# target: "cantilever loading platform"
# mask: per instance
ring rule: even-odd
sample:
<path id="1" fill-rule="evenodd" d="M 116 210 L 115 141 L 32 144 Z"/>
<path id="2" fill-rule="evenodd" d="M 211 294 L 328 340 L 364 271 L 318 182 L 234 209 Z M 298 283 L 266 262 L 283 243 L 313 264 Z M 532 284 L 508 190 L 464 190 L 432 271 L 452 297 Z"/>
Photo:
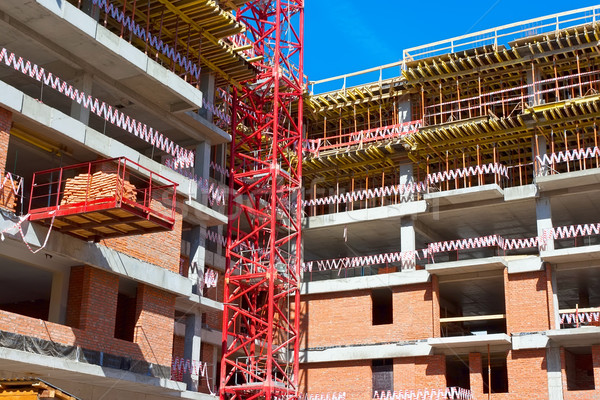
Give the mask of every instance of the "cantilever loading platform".
<path id="1" fill-rule="evenodd" d="M 40 222 L 58 231 L 89 241 L 96 241 L 107 238 L 172 230 L 175 222 L 174 215 L 177 184 L 125 158 L 117 158 L 92 162 L 34 173 L 29 207 L 30 221 Z"/>

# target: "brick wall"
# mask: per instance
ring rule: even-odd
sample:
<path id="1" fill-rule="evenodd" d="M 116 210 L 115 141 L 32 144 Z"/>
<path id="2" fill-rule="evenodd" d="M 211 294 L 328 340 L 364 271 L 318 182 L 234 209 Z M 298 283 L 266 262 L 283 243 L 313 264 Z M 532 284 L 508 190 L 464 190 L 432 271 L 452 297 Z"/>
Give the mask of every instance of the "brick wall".
<path id="1" fill-rule="evenodd" d="M 469 376 L 470 380 L 470 388 L 475 399 L 484 398 L 483 389 L 482 364 L 482 358 L 481 353 L 469 353 L 469 368 L 470 372 Z"/>
<path id="2" fill-rule="evenodd" d="M 178 274 L 180 270 L 181 237 L 182 229 L 182 215 L 176 212 L 174 229 L 170 231 L 139 235 L 121 237 L 102 240 L 101 244 L 118 251 L 154 265 L 167 269 Z"/>
<path id="3" fill-rule="evenodd" d="M 344 344 L 379 343 L 384 342 L 430 338 L 434 335 L 434 328 L 432 311 L 433 307 L 431 283 L 402 286 L 393 288 L 393 324 L 379 325 L 372 326 L 372 303 L 370 290 L 365 290 L 342 293 L 323 294 L 304 296 L 302 303 L 303 314 L 302 319 L 302 328 L 305 333 L 302 343 L 304 347 L 330 346 Z"/>
<path id="4" fill-rule="evenodd" d="M 175 296 L 162 290 L 143 284 L 138 284 L 136 303 L 136 323 L 134 341 L 139 347 L 146 360 L 150 362 L 162 365 L 170 365 L 172 353 L 174 325 L 174 316 Z"/>
<path id="5" fill-rule="evenodd" d="M 507 361 L 508 383 L 509 392 L 514 399 L 543 400 L 548 399 L 548 386 L 546 364 L 546 349 L 531 349 L 527 350 L 511 350 L 508 355 Z"/>
<path id="6" fill-rule="evenodd" d="M 571 373 L 574 373 L 574 369 L 576 367 L 574 358 L 563 348 L 561 348 L 561 365 L 564 400 L 583 400 L 600 398 L 600 345 L 592 346 L 593 376 L 588 378 L 594 380 L 595 390 L 568 390 L 567 377 L 567 364 Z"/>
<path id="7" fill-rule="evenodd" d="M 399 358 L 394 360 L 394 390 L 416 390 L 430 388 L 438 389 L 446 387 L 445 369 L 445 355 L 433 355 L 424 357 L 411 357 Z"/>
<path id="8" fill-rule="evenodd" d="M 223 298 L 224 294 L 223 292 L 225 283 L 224 282 L 224 273 L 218 271 L 218 280 L 216 288 L 204 288 L 204 297 L 221 302 L 223 302 Z M 203 322 L 207 324 L 207 326 L 213 329 L 221 330 L 222 326 L 222 312 L 218 311 L 211 310 L 203 314 Z"/>
<path id="9" fill-rule="evenodd" d="M 545 271 L 529 272 L 509 275 L 505 268 L 504 273 L 507 333 L 533 332 L 546 330 L 550 328 L 550 324 L 547 287 L 547 275 Z"/>
<path id="10" fill-rule="evenodd" d="M 0 108 L 0 187 L 2 187 L 0 191 L 0 208 L 15 211 L 16 203 L 16 199 L 9 181 L 5 183 L 4 187 L 1 186 L 7 173 L 6 163 L 8 152 L 9 141 L 11 125 L 12 125 L 12 114 L 10 111 Z"/>
<path id="11" fill-rule="evenodd" d="M 88 266 L 77 266 L 71 268 L 67 306 L 66 324 L 72 327 L 97 335 L 99 341 L 105 338 L 114 338 L 119 281 L 118 276 L 106 271 Z"/>
<path id="12" fill-rule="evenodd" d="M 300 393 L 319 394 L 346 392 L 346 399 L 372 399 L 372 385 L 371 360 L 360 360 L 358 361 L 351 361 L 309 364 L 301 366 L 300 381 Z"/>

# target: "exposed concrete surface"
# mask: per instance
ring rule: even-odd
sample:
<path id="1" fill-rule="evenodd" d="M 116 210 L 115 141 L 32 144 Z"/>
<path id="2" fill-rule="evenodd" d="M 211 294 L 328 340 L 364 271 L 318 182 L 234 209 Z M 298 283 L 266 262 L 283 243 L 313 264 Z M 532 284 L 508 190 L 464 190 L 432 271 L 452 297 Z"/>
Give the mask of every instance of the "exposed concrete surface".
<path id="1" fill-rule="evenodd" d="M 551 347 L 546 350 L 546 358 L 547 372 L 549 400 L 563 400 L 562 365 L 561 367 L 560 347 Z"/>
<path id="2" fill-rule="evenodd" d="M 311 217 L 306 218 L 303 223 L 303 229 L 309 229 L 326 227 L 338 225 L 345 225 L 367 221 L 383 219 L 396 218 L 404 216 L 413 215 L 427 211 L 427 204 L 423 199 L 421 201 L 410 202 L 373 208 L 350 211 Z"/>
<path id="3" fill-rule="evenodd" d="M 437 200 L 441 205 L 452 204 L 457 204 L 475 201 L 480 201 L 494 199 L 500 199 L 504 197 L 504 193 L 498 184 L 486 184 L 488 185 L 475 186 L 468 188 L 455 189 L 423 194 L 423 199 L 430 201 Z"/>
<path id="4" fill-rule="evenodd" d="M 548 191 L 564 189 L 571 187 L 591 185 L 600 183 L 600 169 L 594 168 L 595 169 L 582 170 L 551 175 L 541 176 L 536 177 L 535 181 L 541 191 Z"/>
<path id="5" fill-rule="evenodd" d="M 489 345 L 491 351 L 505 351 L 509 349 L 511 342 L 510 337 L 506 334 L 501 333 L 497 334 L 475 335 L 452 337 L 434 338 L 428 338 L 427 343 L 432 346 L 435 354 L 445 354 L 449 355 L 460 354 L 467 354 L 471 352 L 477 352 L 486 353 Z"/>
<path id="6" fill-rule="evenodd" d="M 536 256 L 529 256 L 529 257 L 511 260 L 508 261 L 508 273 L 510 274 L 528 272 L 540 271 L 544 270 L 544 266 L 542 261 L 540 257 Z"/>
<path id="7" fill-rule="evenodd" d="M 341 292 L 377 288 L 398 286 L 415 284 L 428 282 L 430 277 L 429 273 L 424 270 L 412 270 L 393 273 L 377 275 L 337 279 L 332 279 L 323 281 L 307 282 L 302 282 L 301 294 L 306 295 L 324 293 Z"/>
<path id="8" fill-rule="evenodd" d="M 441 275 L 459 274 L 504 269 L 508 263 L 503 257 L 491 257 L 487 258 L 481 258 L 446 262 L 430 264 L 426 264 L 426 269 L 430 274 Z"/>
<path id="9" fill-rule="evenodd" d="M 426 356 L 432 354 L 431 346 L 424 342 L 410 342 L 405 344 L 401 343 L 373 345 L 350 346 L 322 349 L 324 350 L 301 350 L 299 359 L 300 363 L 309 363 L 358 360 L 366 360 L 382 358 L 414 357 L 419 356 Z"/>
<path id="10" fill-rule="evenodd" d="M 504 201 L 510 201 L 528 199 L 534 198 L 538 196 L 538 187 L 533 184 L 519 186 L 504 188 Z"/>
<path id="11" fill-rule="evenodd" d="M 544 250 L 540 251 L 540 256 L 543 261 L 553 263 L 559 263 L 574 262 L 596 260 L 600 258 L 600 245 L 590 245 L 588 246 L 566 248 L 555 250 Z"/>
<path id="12" fill-rule="evenodd" d="M 548 337 L 542 333 L 533 333 L 535 334 L 513 335 L 512 338 L 512 350 L 532 349 L 536 349 L 548 347 L 549 341 Z"/>
<path id="13" fill-rule="evenodd" d="M 553 344 L 559 345 L 564 347 L 569 346 L 579 346 L 594 345 L 600 343 L 600 327 L 596 326 L 584 326 L 579 328 L 559 329 L 547 331 L 547 335 Z"/>

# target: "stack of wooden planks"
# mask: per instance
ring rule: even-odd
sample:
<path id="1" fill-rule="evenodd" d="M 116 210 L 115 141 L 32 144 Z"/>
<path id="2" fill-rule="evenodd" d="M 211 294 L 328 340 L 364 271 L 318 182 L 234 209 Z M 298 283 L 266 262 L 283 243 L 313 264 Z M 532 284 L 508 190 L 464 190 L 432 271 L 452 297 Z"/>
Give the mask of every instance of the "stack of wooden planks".
<path id="1" fill-rule="evenodd" d="M 61 205 L 77 203 L 88 201 L 88 202 L 104 198 L 116 197 L 120 201 L 121 195 L 126 199 L 136 202 L 136 187 L 128 181 L 113 173 L 108 173 L 101 170 L 90 175 L 86 173 L 77 175 L 73 178 L 66 179 L 63 195 L 61 201 Z"/>

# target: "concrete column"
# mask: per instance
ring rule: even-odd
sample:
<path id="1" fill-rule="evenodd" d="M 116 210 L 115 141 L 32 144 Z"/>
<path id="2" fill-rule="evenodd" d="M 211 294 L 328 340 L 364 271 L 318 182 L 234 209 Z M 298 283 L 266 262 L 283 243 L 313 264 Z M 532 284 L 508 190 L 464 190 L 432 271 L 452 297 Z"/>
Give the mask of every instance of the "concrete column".
<path id="1" fill-rule="evenodd" d="M 551 329 L 560 329 L 560 322 L 559 305 L 558 294 L 557 273 L 557 269 L 556 265 L 546 264 L 546 267 L 549 272 L 551 276 L 551 287 L 552 293 L 550 308 L 551 314 L 551 318 L 553 318 L 553 321 L 551 321 Z"/>
<path id="2" fill-rule="evenodd" d="M 190 242 L 190 259 L 188 277 L 192 282 L 192 292 L 195 294 L 202 295 L 202 287 L 201 283 L 203 279 L 205 265 L 206 249 L 206 227 L 198 226 L 192 228 L 189 234 Z"/>
<path id="3" fill-rule="evenodd" d="M 210 175 L 210 162 L 211 148 L 210 143 L 206 142 L 202 142 L 196 146 L 195 155 L 195 160 L 194 171 L 195 175 L 204 179 L 209 179 Z M 198 188 L 197 195 L 197 200 L 203 204 L 208 204 L 208 194 L 201 191 L 199 186 Z"/>
<path id="4" fill-rule="evenodd" d="M 534 156 L 534 176 L 543 176 L 547 175 L 550 171 L 551 165 L 544 161 L 544 156 L 548 154 L 547 142 L 545 137 L 541 135 L 537 135 L 532 138 L 532 153 Z M 541 160 L 538 160 L 537 156 L 539 156 Z"/>
<path id="5" fill-rule="evenodd" d="M 563 400 L 563 390 L 560 349 L 559 347 L 550 347 L 546 349 L 547 378 L 548 382 L 548 400 Z"/>
<path id="6" fill-rule="evenodd" d="M 198 312 L 186 315 L 185 329 L 184 350 L 184 358 L 191 360 L 193 365 L 200 361 L 201 345 L 202 315 Z M 193 391 L 197 391 L 200 377 L 193 370 L 192 373 L 188 373 L 184 374 L 184 381 L 187 386 L 187 390 Z"/>
<path id="7" fill-rule="evenodd" d="M 415 222 L 412 217 L 401 217 L 400 238 L 400 250 L 404 252 L 416 251 L 416 243 Z M 416 258 L 414 254 L 412 257 L 403 257 L 402 264 L 402 269 L 414 269 L 416 265 Z"/>
<path id="8" fill-rule="evenodd" d="M 544 250 L 554 250 L 554 240 L 552 237 L 545 237 L 545 232 L 548 228 L 549 229 L 553 228 L 552 222 L 551 205 L 549 197 L 539 197 L 536 201 L 536 209 L 537 229 L 537 233 L 540 238 L 544 237 L 546 238 L 545 246 Z"/>
<path id="9" fill-rule="evenodd" d="M 217 371 L 219 367 L 220 369 L 220 363 L 219 350 L 217 346 L 212 346 L 213 347 L 212 364 L 212 368 L 210 378 L 211 385 L 211 389 L 214 391 L 218 383 L 217 382 Z"/>
<path id="10" fill-rule="evenodd" d="M 50 299 L 49 316 L 49 322 L 52 322 L 65 325 L 68 296 L 69 284 L 69 279 L 68 274 L 62 271 L 57 271 L 53 273 Z"/>
<path id="11" fill-rule="evenodd" d="M 214 105 L 215 93 L 215 76 L 213 73 L 201 74 L 200 89 L 202 93 L 204 99 L 209 103 Z M 199 114 L 204 117 L 210 121 L 213 117 L 211 110 L 206 107 L 199 111 Z"/>
<path id="12" fill-rule="evenodd" d="M 399 123 L 407 122 L 412 121 L 412 111 L 411 102 L 408 100 L 404 101 L 402 101 L 398 103 L 398 109 Z"/>
<path id="13" fill-rule="evenodd" d="M 92 75 L 89 73 L 81 73 L 77 78 L 72 81 L 73 85 L 83 92 L 87 95 L 91 95 L 92 93 L 93 84 Z M 74 118 L 86 125 L 90 124 L 89 123 L 90 110 L 84 107 L 75 101 L 73 101 L 71 107 L 70 115 Z"/>
<path id="14" fill-rule="evenodd" d="M 412 163 L 405 163 L 400 165 L 400 175 L 399 184 L 405 189 L 404 194 L 400 195 L 401 202 L 410 201 L 415 199 L 415 195 L 411 192 L 411 185 L 414 184 L 414 172 Z"/>

